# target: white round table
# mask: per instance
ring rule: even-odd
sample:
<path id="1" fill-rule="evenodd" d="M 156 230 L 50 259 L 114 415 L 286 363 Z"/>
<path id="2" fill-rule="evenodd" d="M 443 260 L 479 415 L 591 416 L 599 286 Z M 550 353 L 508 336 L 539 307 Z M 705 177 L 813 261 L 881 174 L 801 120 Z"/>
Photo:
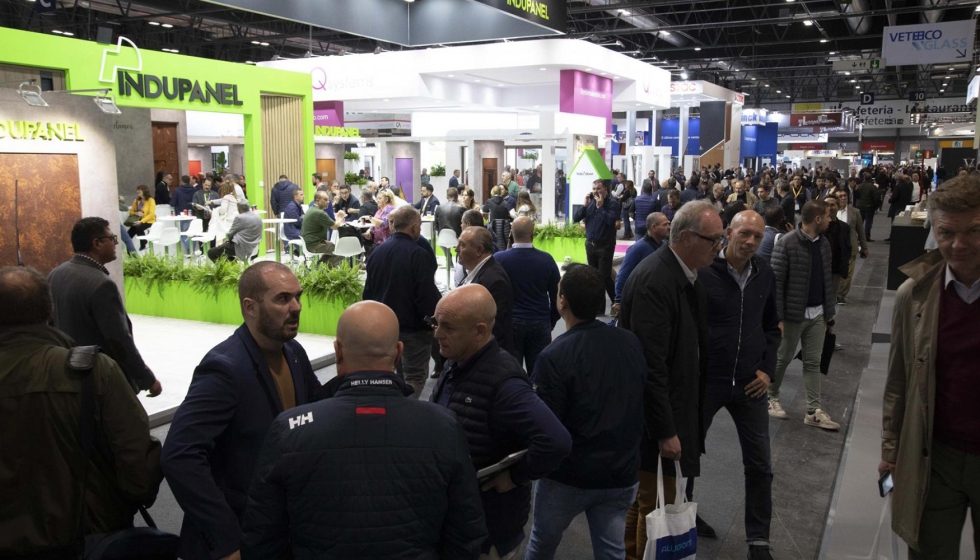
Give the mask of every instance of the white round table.
<path id="1" fill-rule="evenodd" d="M 284 224 L 297 222 L 299 220 L 292 218 L 272 218 L 270 219 L 262 219 L 262 224 Z M 276 261 L 281 263 L 281 245 L 278 233 L 278 227 L 275 235 L 274 233 L 276 252 Z M 265 211 L 253 211 L 256 212 L 260 212 L 265 213 Z"/>

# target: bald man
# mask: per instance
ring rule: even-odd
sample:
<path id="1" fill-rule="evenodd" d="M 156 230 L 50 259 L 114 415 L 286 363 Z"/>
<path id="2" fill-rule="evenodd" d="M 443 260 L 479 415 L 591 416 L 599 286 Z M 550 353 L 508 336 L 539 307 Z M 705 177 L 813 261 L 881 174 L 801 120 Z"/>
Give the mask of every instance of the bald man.
<path id="1" fill-rule="evenodd" d="M 244 525 L 244 556 L 258 558 L 296 557 L 367 558 L 477 558 L 487 534 L 476 478 L 465 434 L 452 413 L 442 407 L 409 398 L 415 390 L 392 371 L 403 350 L 398 318 L 388 306 L 366 300 L 349 307 L 339 319 L 335 344 L 338 375 L 323 388 L 324 400 L 283 413 L 273 422 L 263 446 L 250 490 Z"/>
<path id="2" fill-rule="evenodd" d="M 530 512 L 530 481 L 544 477 L 558 468 L 571 449 L 571 437 L 549 408 L 536 395 L 527 376 L 514 358 L 500 347 L 492 334 L 497 310 L 491 293 L 480 284 L 469 284 L 453 290 L 437 304 L 433 324 L 441 355 L 447 359 L 446 367 L 431 397 L 431 401 L 453 410 L 465 430 L 473 463 L 477 470 L 493 465 L 512 453 L 523 450 L 528 451 L 514 466 L 482 482 L 481 495 L 489 536 L 483 546 L 481 558 L 506 560 L 515 556 L 525 536 L 524 529 Z"/>
<path id="3" fill-rule="evenodd" d="M 720 408 L 726 408 L 735 423 L 742 452 L 746 495 L 745 530 L 751 558 L 769 558 L 769 532 L 772 509 L 769 425 L 767 394 L 771 378 L 774 374 L 781 333 L 776 304 L 776 281 L 774 273 L 766 259 L 756 255 L 764 236 L 765 224 L 761 216 L 752 209 L 736 214 L 727 232 L 728 245 L 710 265 L 698 270 L 698 280 L 702 282 L 708 297 L 709 354 L 703 410 L 703 424 L 706 431 Z"/>

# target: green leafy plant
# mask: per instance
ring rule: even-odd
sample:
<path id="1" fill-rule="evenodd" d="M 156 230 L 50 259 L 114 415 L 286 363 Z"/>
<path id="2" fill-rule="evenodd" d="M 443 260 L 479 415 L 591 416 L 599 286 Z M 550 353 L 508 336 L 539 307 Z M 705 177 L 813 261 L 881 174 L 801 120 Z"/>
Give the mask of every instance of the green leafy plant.
<path id="1" fill-rule="evenodd" d="M 349 161 L 357 161 L 359 162 L 361 158 L 359 153 L 353 152 L 345 152 L 344 155 L 344 160 Z"/>
<path id="2" fill-rule="evenodd" d="M 558 224 L 552 223 L 535 226 L 534 241 L 547 241 L 557 239 L 585 239 L 585 233 L 576 223 L 566 223 Z"/>
<path id="3" fill-rule="evenodd" d="M 130 277 L 138 279 L 138 283 L 145 289 L 148 296 L 155 285 L 161 297 L 166 285 L 173 282 L 184 283 L 189 282 L 191 275 L 191 267 L 185 266 L 181 260 L 175 257 L 155 255 L 151 253 L 147 253 L 141 257 L 133 257 L 127 256 L 123 264 L 124 275 Z"/>
<path id="4" fill-rule="evenodd" d="M 360 280 L 360 269 L 356 266 L 352 267 L 345 261 L 341 266 L 333 268 L 322 265 L 314 266 L 307 270 L 299 273 L 298 278 L 306 296 L 312 299 L 323 299 L 336 301 L 347 307 L 361 300 L 363 291 L 363 285 Z"/>
<path id="5" fill-rule="evenodd" d="M 539 159 L 539 154 L 535 151 L 525 150 L 520 158 L 522 159 L 535 161 Z"/>
<path id="6" fill-rule="evenodd" d="M 238 280 L 244 270 L 244 264 L 239 261 L 233 261 L 225 259 L 220 259 L 214 262 L 209 262 L 200 266 L 189 267 L 189 285 L 197 292 L 211 295 L 217 301 L 222 288 L 237 291 Z"/>
<path id="7" fill-rule="evenodd" d="M 219 152 L 215 159 L 218 169 L 216 170 L 219 175 L 224 175 L 227 170 L 227 160 L 225 152 Z"/>
<path id="8" fill-rule="evenodd" d="M 350 185 L 363 185 L 367 183 L 367 180 L 361 177 L 360 177 L 358 173 L 346 172 L 344 176 L 345 184 Z"/>
<path id="9" fill-rule="evenodd" d="M 445 165 L 441 164 L 437 164 L 432 166 L 430 170 L 430 177 L 442 177 L 446 176 L 446 169 Z"/>

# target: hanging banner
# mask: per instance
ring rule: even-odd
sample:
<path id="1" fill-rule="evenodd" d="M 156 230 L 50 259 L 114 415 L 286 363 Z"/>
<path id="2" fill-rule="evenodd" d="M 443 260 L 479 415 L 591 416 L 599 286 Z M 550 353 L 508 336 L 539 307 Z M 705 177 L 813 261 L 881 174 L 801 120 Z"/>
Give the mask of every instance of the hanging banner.
<path id="1" fill-rule="evenodd" d="M 976 20 L 970 19 L 958 21 L 885 27 L 882 37 L 882 56 L 888 65 L 921 65 L 946 62 L 968 62 L 972 60 L 976 27 Z"/>

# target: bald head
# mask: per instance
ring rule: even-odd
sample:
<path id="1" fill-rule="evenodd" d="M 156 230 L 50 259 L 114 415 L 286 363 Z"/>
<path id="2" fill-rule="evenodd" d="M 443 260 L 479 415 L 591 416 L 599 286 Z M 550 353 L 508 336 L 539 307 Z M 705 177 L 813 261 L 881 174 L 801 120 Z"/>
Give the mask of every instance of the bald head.
<path id="1" fill-rule="evenodd" d="M 435 318 L 438 325 L 434 334 L 442 356 L 460 362 L 464 361 L 490 342 L 497 309 L 494 299 L 486 288 L 477 284 L 469 284 L 453 290 L 438 303 L 435 313 Z"/>
<path id="2" fill-rule="evenodd" d="M 421 224 L 421 216 L 415 208 L 409 205 L 405 205 L 398 208 L 390 213 L 389 220 L 392 231 L 408 233 L 408 229 L 417 224 Z"/>
<path id="3" fill-rule="evenodd" d="M 737 213 L 729 226 L 733 230 L 741 229 L 746 227 L 759 230 L 764 230 L 765 226 L 765 222 L 762 216 L 754 210 L 747 210 Z"/>
<path id="4" fill-rule="evenodd" d="M 529 243 L 533 241 L 534 225 L 534 221 L 524 215 L 514 220 L 512 224 L 512 233 L 515 242 L 522 243 Z"/>
<path id="5" fill-rule="evenodd" d="M 338 375 L 359 371 L 372 370 L 391 371 L 401 351 L 401 346 L 398 339 L 399 333 L 398 319 L 392 310 L 384 304 L 373 301 L 362 301 L 351 306 L 342 314 L 338 322 L 335 346 Z"/>

